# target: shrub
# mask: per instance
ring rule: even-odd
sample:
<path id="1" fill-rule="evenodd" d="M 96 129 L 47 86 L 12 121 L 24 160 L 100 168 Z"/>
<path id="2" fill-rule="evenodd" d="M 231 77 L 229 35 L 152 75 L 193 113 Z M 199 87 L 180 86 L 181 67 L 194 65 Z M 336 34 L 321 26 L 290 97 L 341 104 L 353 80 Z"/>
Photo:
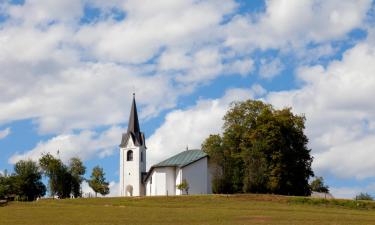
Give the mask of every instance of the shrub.
<path id="1" fill-rule="evenodd" d="M 370 194 L 366 193 L 362 193 L 358 194 L 355 198 L 355 200 L 366 200 L 373 201 L 373 198 Z"/>

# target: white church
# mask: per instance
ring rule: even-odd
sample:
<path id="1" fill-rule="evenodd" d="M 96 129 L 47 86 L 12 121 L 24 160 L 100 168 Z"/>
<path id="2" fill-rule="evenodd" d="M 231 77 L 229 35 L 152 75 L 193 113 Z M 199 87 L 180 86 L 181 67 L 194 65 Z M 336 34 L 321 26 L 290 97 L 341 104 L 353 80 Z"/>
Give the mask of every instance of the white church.
<path id="1" fill-rule="evenodd" d="M 154 165 L 146 172 L 146 146 L 144 133 L 140 131 L 135 98 L 133 93 L 133 100 L 129 120 L 127 132 L 123 134 L 120 146 L 120 196 L 142 196 L 171 195 L 181 195 L 186 193 L 176 187 L 184 181 L 189 185 L 188 194 L 207 194 L 211 193 L 211 178 L 207 154 L 200 150 L 186 150 L 159 163 Z"/>

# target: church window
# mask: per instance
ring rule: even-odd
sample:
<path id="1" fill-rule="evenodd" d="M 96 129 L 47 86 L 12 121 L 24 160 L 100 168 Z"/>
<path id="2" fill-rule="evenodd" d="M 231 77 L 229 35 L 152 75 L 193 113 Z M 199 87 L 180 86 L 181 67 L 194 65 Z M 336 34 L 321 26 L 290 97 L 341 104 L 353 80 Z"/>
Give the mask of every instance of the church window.
<path id="1" fill-rule="evenodd" d="M 133 161 L 133 151 L 131 150 L 130 149 L 127 153 L 127 161 Z"/>
<path id="2" fill-rule="evenodd" d="M 141 162 L 143 162 L 143 152 L 141 152 Z"/>

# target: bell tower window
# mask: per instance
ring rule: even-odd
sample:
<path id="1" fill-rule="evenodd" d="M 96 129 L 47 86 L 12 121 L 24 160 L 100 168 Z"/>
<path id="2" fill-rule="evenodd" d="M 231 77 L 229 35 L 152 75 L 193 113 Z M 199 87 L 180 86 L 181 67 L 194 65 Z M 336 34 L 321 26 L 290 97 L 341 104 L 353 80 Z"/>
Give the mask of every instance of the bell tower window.
<path id="1" fill-rule="evenodd" d="M 131 150 L 130 149 L 127 153 L 127 161 L 133 161 L 133 151 Z"/>

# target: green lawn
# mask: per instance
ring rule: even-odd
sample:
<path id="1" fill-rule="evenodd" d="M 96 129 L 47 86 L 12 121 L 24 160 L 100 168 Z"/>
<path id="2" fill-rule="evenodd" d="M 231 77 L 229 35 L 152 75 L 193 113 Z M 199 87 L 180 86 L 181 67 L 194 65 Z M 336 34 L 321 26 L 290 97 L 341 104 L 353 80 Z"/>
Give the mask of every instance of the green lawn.
<path id="1" fill-rule="evenodd" d="M 72 224 L 82 225 L 87 224 L 93 225 L 116 224 L 175 224 L 179 225 L 188 224 L 299 224 L 307 225 L 312 224 L 375 224 L 375 204 L 370 202 L 357 204 L 353 201 L 329 201 L 311 200 L 293 197 L 289 197 L 265 195 L 233 195 L 229 196 L 210 195 L 206 196 L 155 197 L 131 198 L 102 198 L 55 200 L 44 200 L 29 203 L 13 202 L 4 207 L 0 207 L 0 225 L 10 224 L 14 225 L 21 224 L 33 225 L 34 224 L 49 225 Z"/>

